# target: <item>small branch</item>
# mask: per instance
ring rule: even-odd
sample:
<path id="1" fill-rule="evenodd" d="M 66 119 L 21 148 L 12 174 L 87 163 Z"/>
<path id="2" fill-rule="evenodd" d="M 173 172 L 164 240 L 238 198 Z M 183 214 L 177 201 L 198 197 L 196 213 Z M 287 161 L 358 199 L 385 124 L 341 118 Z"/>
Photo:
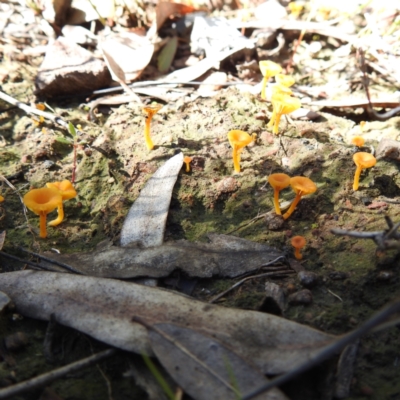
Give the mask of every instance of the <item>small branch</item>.
<path id="1" fill-rule="evenodd" d="M 387 306 L 382 310 L 373 316 L 357 329 L 345 335 L 341 338 L 328 345 L 315 355 L 310 357 L 310 359 L 294 368 L 290 371 L 274 379 L 250 393 L 242 397 L 242 400 L 249 400 L 275 387 L 283 384 L 289 381 L 323 362 L 336 354 L 346 346 L 384 322 L 392 314 L 400 312 L 400 299 Z"/>
<path id="2" fill-rule="evenodd" d="M 27 113 L 36 115 L 41 116 L 67 129 L 68 131 L 69 124 L 61 118 L 51 113 L 39 110 L 17 100 L 1 91 L 0 92 L 0 99 L 1 99 L 21 109 Z M 78 130 L 77 131 L 80 135 L 82 132 Z"/>
<path id="3" fill-rule="evenodd" d="M 96 363 L 117 353 L 117 350 L 112 348 L 75 362 L 28 380 L 6 388 L 0 389 L 0 399 L 7 399 L 33 390 L 34 389 L 44 386 L 60 378 Z"/>
<path id="4" fill-rule="evenodd" d="M 358 52 L 359 67 L 362 73 L 362 77 L 361 80 L 365 90 L 366 95 L 368 102 L 368 106 L 367 110 L 370 117 L 380 121 L 385 121 L 397 115 L 400 111 L 400 106 L 397 107 L 385 113 L 380 114 L 375 111 L 372 104 L 369 91 L 369 79 L 366 72 L 365 53 L 363 49 L 359 47 Z"/>
<path id="5" fill-rule="evenodd" d="M 222 297 L 234 289 L 240 286 L 248 280 L 253 279 L 271 276 L 280 275 L 285 275 L 291 273 L 293 273 L 293 271 L 289 271 L 286 269 L 279 269 L 281 270 L 276 270 L 271 272 L 267 272 L 260 274 L 246 277 L 237 282 L 236 283 L 226 290 L 220 293 L 214 297 L 210 300 L 209 299 L 209 303 L 214 303 Z M 284 256 L 280 256 L 266 264 L 261 266 L 260 268 L 272 265 L 282 259 L 284 260 L 285 258 Z"/>
<path id="6" fill-rule="evenodd" d="M 385 216 L 386 223 L 388 224 L 389 230 L 380 231 L 364 232 L 346 230 L 336 229 L 332 229 L 331 232 L 337 235 L 348 236 L 364 239 L 372 239 L 376 243 L 379 250 L 400 249 L 400 233 L 397 232 L 400 226 L 400 222 L 394 224 L 389 216 Z"/>

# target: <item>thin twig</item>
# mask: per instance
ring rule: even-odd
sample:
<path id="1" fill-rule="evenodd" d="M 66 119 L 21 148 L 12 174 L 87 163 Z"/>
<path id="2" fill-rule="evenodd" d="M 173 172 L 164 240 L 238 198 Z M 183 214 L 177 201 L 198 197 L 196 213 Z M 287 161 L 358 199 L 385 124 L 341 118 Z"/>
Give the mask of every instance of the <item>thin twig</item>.
<path id="1" fill-rule="evenodd" d="M 390 304 L 373 316 L 357 329 L 345 335 L 341 338 L 328 345 L 315 355 L 310 357 L 307 361 L 297 366 L 290 371 L 272 380 L 266 384 L 251 392 L 243 396 L 241 400 L 249 400 L 275 387 L 283 384 L 291 380 L 301 374 L 320 364 L 336 354 L 346 346 L 381 324 L 391 315 L 400 311 L 400 300 L 397 300 Z"/>
<path id="2" fill-rule="evenodd" d="M 96 363 L 117 353 L 117 349 L 108 349 L 83 359 L 38 376 L 26 381 L 24 381 L 12 386 L 0 389 L 0 399 L 7 399 L 33 390 L 48 384 L 69 374 Z"/>
<path id="3" fill-rule="evenodd" d="M 210 300 L 209 299 L 209 303 L 213 303 L 215 302 L 228 293 L 234 289 L 240 286 L 248 280 L 253 279 L 271 276 L 280 275 L 285 275 L 291 273 L 293 273 L 293 271 L 289 271 L 286 269 L 282 269 L 280 270 L 276 270 L 271 272 L 267 272 L 260 274 L 246 277 L 237 282 L 232 286 L 226 290 L 220 293 L 214 297 Z M 280 260 L 286 258 L 283 256 L 279 256 L 274 260 L 260 267 L 260 268 L 272 265 Z"/>
<path id="4" fill-rule="evenodd" d="M 362 48 L 358 48 L 358 53 L 359 67 L 362 73 L 362 77 L 361 79 L 366 95 L 368 102 L 368 106 L 367 110 L 370 117 L 380 121 L 385 121 L 397 115 L 400 111 L 400 106 L 393 109 L 385 113 L 380 114 L 376 112 L 373 108 L 369 91 L 369 79 L 366 72 L 365 53 Z"/>
<path id="5" fill-rule="evenodd" d="M 31 251 L 17 245 L 17 249 L 40 259 L 47 262 L 58 266 L 76 274 L 85 275 L 84 273 L 76 269 L 69 265 L 53 259 L 49 258 L 37 253 Z M 42 264 L 37 264 L 40 265 Z M 58 272 L 60 271 L 55 271 Z"/>
<path id="6" fill-rule="evenodd" d="M 38 115 L 50 120 L 55 123 L 67 129 L 69 128 L 69 124 L 61 118 L 54 114 L 37 109 L 17 100 L 12 97 L 1 91 L 0 92 L 0 99 L 5 101 L 16 106 L 24 111 L 29 114 Z M 77 129 L 77 133 L 82 134 L 82 132 Z"/>
<path id="7" fill-rule="evenodd" d="M 14 256 L 2 251 L 0 251 L 0 255 L 13 260 L 16 261 L 26 264 L 30 265 L 33 269 L 43 270 L 47 271 L 56 272 L 60 272 L 56 270 L 55 270 L 50 267 L 46 267 L 40 264 L 30 261 L 22 259 L 18 257 Z"/>

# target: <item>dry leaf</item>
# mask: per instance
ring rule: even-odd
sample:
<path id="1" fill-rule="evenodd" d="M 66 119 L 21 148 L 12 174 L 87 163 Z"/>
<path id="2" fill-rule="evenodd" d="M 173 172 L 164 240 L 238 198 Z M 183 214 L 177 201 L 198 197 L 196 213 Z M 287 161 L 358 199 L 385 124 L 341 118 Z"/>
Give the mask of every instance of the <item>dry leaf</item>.
<path id="1" fill-rule="evenodd" d="M 216 340 L 190 329 L 168 324 L 158 324 L 148 331 L 152 347 L 157 357 L 163 366 L 179 385 L 192 397 L 197 400 L 235 400 L 245 393 L 263 385 L 268 381 L 262 373 L 236 354 L 233 349 L 229 349 Z M 287 398 L 279 389 L 275 388 L 254 398 L 260 400 L 287 400 Z"/>
<path id="2" fill-rule="evenodd" d="M 125 33 L 114 34 L 108 37 L 101 42 L 101 48 L 113 62 L 112 69 L 116 76 L 119 76 L 113 68 L 115 64 L 124 72 L 125 82 L 130 82 L 139 77 L 150 61 L 154 51 L 154 47 L 147 38 L 135 34 L 130 32 L 123 32 Z"/>
<path id="3" fill-rule="evenodd" d="M 122 228 L 120 242 L 121 246 L 126 246 L 134 242 L 141 243 L 142 247 L 160 246 L 163 242 L 165 227 L 172 195 L 172 191 L 183 163 L 183 153 L 178 153 L 159 168 L 148 181 L 133 205 L 129 211 Z"/>
<path id="4" fill-rule="evenodd" d="M 204 303 L 163 289 L 153 288 L 116 280 L 74 275 L 70 274 L 30 271 L 21 271 L 0 274 L 0 291 L 4 291 L 14 302 L 18 312 L 25 316 L 48 321 L 53 313 L 59 323 L 79 330 L 99 340 L 124 350 L 153 355 L 146 328 L 131 319 L 135 316 L 145 320 L 148 324 L 169 323 L 195 330 L 218 341 L 225 346 L 233 347 L 239 356 L 252 361 L 263 373 L 278 374 L 292 369 L 294 365 L 305 361 L 318 352 L 320 348 L 332 341 L 335 337 L 291 321 L 275 316 L 253 311 L 234 309 Z"/>
<path id="5" fill-rule="evenodd" d="M 86 275 L 102 277 L 125 279 L 141 277 L 148 277 L 157 278 L 169 276 L 173 271 L 178 270 L 185 272 L 189 277 L 208 278 L 213 276 L 234 277 L 260 269 L 264 265 L 278 259 L 282 262 L 286 259 L 284 253 L 273 248 L 233 236 L 226 235 L 208 234 L 212 243 L 194 243 L 183 240 L 154 247 L 144 248 L 138 246 L 116 247 L 104 243 L 93 251 L 62 255 L 51 253 L 47 257 L 70 266 Z M 164 225 L 160 219 L 160 226 L 145 223 L 148 219 L 144 218 L 131 226 L 136 232 L 129 237 L 135 237 L 136 233 L 143 232 L 149 227 L 154 226 L 154 232 L 150 230 L 146 237 L 157 235 L 162 241 Z M 52 264 L 42 261 L 42 265 L 58 270 L 63 271 Z M 134 216 L 131 221 L 135 221 Z"/>
<path id="6" fill-rule="evenodd" d="M 147 34 L 147 38 L 153 38 L 164 23 L 170 16 L 179 15 L 184 15 L 195 11 L 195 8 L 189 5 L 177 3 L 163 1 L 158 3 L 155 14 L 155 18 L 152 25 Z"/>
<path id="7" fill-rule="evenodd" d="M 178 38 L 174 35 L 167 43 L 163 48 L 160 53 L 157 59 L 158 63 L 158 70 L 162 73 L 164 73 L 168 71 L 174 59 L 178 45 Z"/>

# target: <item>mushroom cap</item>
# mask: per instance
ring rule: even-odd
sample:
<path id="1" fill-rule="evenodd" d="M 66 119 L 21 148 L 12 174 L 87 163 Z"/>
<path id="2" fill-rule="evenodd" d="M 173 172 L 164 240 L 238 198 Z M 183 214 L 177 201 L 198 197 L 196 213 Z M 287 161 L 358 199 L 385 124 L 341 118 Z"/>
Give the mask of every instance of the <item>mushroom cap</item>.
<path id="1" fill-rule="evenodd" d="M 358 167 L 365 168 L 369 168 L 373 167 L 376 163 L 376 159 L 372 154 L 365 152 L 358 152 L 353 155 L 353 159 L 355 163 Z"/>
<path id="2" fill-rule="evenodd" d="M 287 174 L 283 173 L 276 173 L 269 175 L 268 180 L 268 181 L 273 188 L 277 190 L 281 190 L 289 186 L 290 182 L 290 178 Z"/>
<path id="3" fill-rule="evenodd" d="M 306 243 L 306 239 L 302 236 L 293 236 L 291 240 L 291 245 L 295 248 L 296 248 L 300 249 L 304 247 Z"/>
<path id="4" fill-rule="evenodd" d="M 362 147 L 364 145 L 365 141 L 363 137 L 359 136 L 356 136 L 351 139 L 351 143 L 358 147 Z"/>
<path id="5" fill-rule="evenodd" d="M 234 147 L 240 148 L 244 147 L 250 143 L 254 140 L 254 137 L 249 135 L 247 132 L 239 130 L 232 130 L 228 132 L 228 139 L 231 146 Z"/>
<path id="6" fill-rule="evenodd" d="M 275 77 L 276 82 L 280 85 L 285 86 L 283 87 L 288 87 L 292 86 L 295 82 L 295 80 L 292 75 L 277 74 Z"/>
<path id="7" fill-rule="evenodd" d="M 62 196 L 62 200 L 68 200 L 77 196 L 77 193 L 71 182 L 68 180 L 64 180 L 60 182 L 58 182 L 46 183 L 46 187 L 54 189 L 57 190 L 61 195 Z"/>
<path id="8" fill-rule="evenodd" d="M 192 160 L 193 159 L 189 156 L 185 156 L 183 160 L 185 164 L 186 163 L 190 163 Z"/>
<path id="9" fill-rule="evenodd" d="M 272 102 L 273 106 L 277 113 L 282 114 L 287 114 L 292 112 L 300 108 L 301 107 L 301 103 L 299 99 L 286 94 L 283 94 L 279 96 L 275 96 L 272 98 Z"/>
<path id="10" fill-rule="evenodd" d="M 313 181 L 307 177 L 295 176 L 290 179 L 290 184 L 293 190 L 297 193 L 301 192 L 302 195 L 305 195 L 313 193 L 317 190 L 317 187 Z"/>
<path id="11" fill-rule="evenodd" d="M 269 60 L 259 61 L 259 67 L 261 72 L 263 76 L 268 78 L 274 76 L 282 71 L 282 67 L 278 64 Z"/>
<path id="12" fill-rule="evenodd" d="M 160 104 L 153 104 L 151 105 L 143 106 L 142 109 L 144 112 L 150 116 L 152 116 L 158 112 L 162 107 L 162 105 Z"/>
<path id="13" fill-rule="evenodd" d="M 57 190 L 52 188 L 44 187 L 45 188 L 33 189 L 24 195 L 23 201 L 27 208 L 36 214 L 49 213 L 59 206 L 58 205 L 62 203 L 62 196 Z"/>

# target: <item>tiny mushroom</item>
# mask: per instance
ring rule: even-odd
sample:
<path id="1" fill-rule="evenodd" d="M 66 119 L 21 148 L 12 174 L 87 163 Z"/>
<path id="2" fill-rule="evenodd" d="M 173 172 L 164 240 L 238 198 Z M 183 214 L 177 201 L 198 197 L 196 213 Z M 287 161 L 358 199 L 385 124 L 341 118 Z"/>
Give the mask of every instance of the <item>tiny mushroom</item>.
<path id="1" fill-rule="evenodd" d="M 291 239 L 291 243 L 292 245 L 295 249 L 295 254 L 294 252 L 295 257 L 297 260 L 301 260 L 303 257 L 300 251 L 305 245 L 306 243 L 306 239 L 302 236 L 295 236 Z"/>
<path id="2" fill-rule="evenodd" d="M 266 93 L 265 95 L 266 87 L 267 83 L 269 79 L 282 71 L 282 67 L 278 64 L 268 60 L 266 61 L 260 61 L 259 63 L 259 67 L 263 76 L 262 86 L 261 91 L 261 98 L 265 100 L 266 98 Z"/>
<path id="3" fill-rule="evenodd" d="M 277 93 L 277 94 L 273 96 L 272 101 L 273 109 L 273 113 L 270 121 L 268 125 L 269 127 L 273 125 L 273 133 L 278 134 L 279 130 L 279 124 L 282 114 L 288 114 L 300 108 L 301 107 L 301 103 L 299 99 L 295 97 L 289 96 L 291 95 L 281 93 Z"/>
<path id="4" fill-rule="evenodd" d="M 306 177 L 297 176 L 290 179 L 290 185 L 295 192 L 296 196 L 287 212 L 282 216 L 286 220 L 293 213 L 298 203 L 303 195 L 312 194 L 318 189 L 314 182 L 310 179 Z"/>
<path id="5" fill-rule="evenodd" d="M 186 169 L 185 170 L 187 173 L 190 172 L 190 164 L 193 159 L 189 156 L 185 156 L 183 160 L 183 161 L 186 165 Z"/>
<path id="6" fill-rule="evenodd" d="M 144 133 L 146 145 L 148 149 L 148 150 L 152 150 L 154 146 L 150 136 L 150 131 L 151 121 L 154 115 L 155 114 L 162 108 L 162 104 L 154 104 L 156 105 L 145 106 L 144 105 L 143 110 L 146 114 L 145 127 Z"/>
<path id="7" fill-rule="evenodd" d="M 351 139 L 351 143 L 358 147 L 360 147 L 364 146 L 365 141 L 363 137 L 359 136 L 356 136 Z"/>
<path id="8" fill-rule="evenodd" d="M 0 195 L 0 202 L 3 202 L 4 201 L 4 197 Z"/>
<path id="9" fill-rule="evenodd" d="M 46 217 L 48 213 L 49 213 L 59 206 L 62 202 L 62 197 L 60 193 L 56 190 L 52 188 L 46 188 L 32 189 L 24 196 L 23 201 L 27 208 L 36 214 L 40 216 L 40 238 L 46 238 L 47 234 L 46 225 Z"/>
<path id="10" fill-rule="evenodd" d="M 60 182 L 45 183 L 47 187 L 57 190 L 61 196 L 63 201 L 71 199 L 77 196 L 77 193 L 71 182 L 68 180 L 64 180 Z M 55 226 L 59 224 L 63 221 L 64 217 L 64 213 L 63 206 L 62 202 L 58 206 L 58 217 L 54 220 L 51 221 L 47 224 L 50 226 Z"/>
<path id="11" fill-rule="evenodd" d="M 276 214 L 281 215 L 281 212 L 279 204 L 279 192 L 283 189 L 289 186 L 290 182 L 290 178 L 287 174 L 283 173 L 274 173 L 269 176 L 268 179 L 269 184 L 274 188 L 274 205 Z"/>
<path id="12" fill-rule="evenodd" d="M 250 136 L 247 132 L 239 130 L 231 130 L 228 134 L 228 138 L 229 142 L 233 149 L 232 155 L 234 166 L 235 172 L 240 172 L 240 154 L 243 148 L 249 144 L 255 139 L 255 135 Z"/>
<path id="13" fill-rule="evenodd" d="M 353 190 L 358 190 L 359 184 L 359 180 L 362 169 L 369 168 L 373 167 L 376 163 L 376 159 L 372 154 L 365 152 L 358 152 L 353 155 L 353 159 L 357 167 L 355 173 L 353 186 Z"/>

